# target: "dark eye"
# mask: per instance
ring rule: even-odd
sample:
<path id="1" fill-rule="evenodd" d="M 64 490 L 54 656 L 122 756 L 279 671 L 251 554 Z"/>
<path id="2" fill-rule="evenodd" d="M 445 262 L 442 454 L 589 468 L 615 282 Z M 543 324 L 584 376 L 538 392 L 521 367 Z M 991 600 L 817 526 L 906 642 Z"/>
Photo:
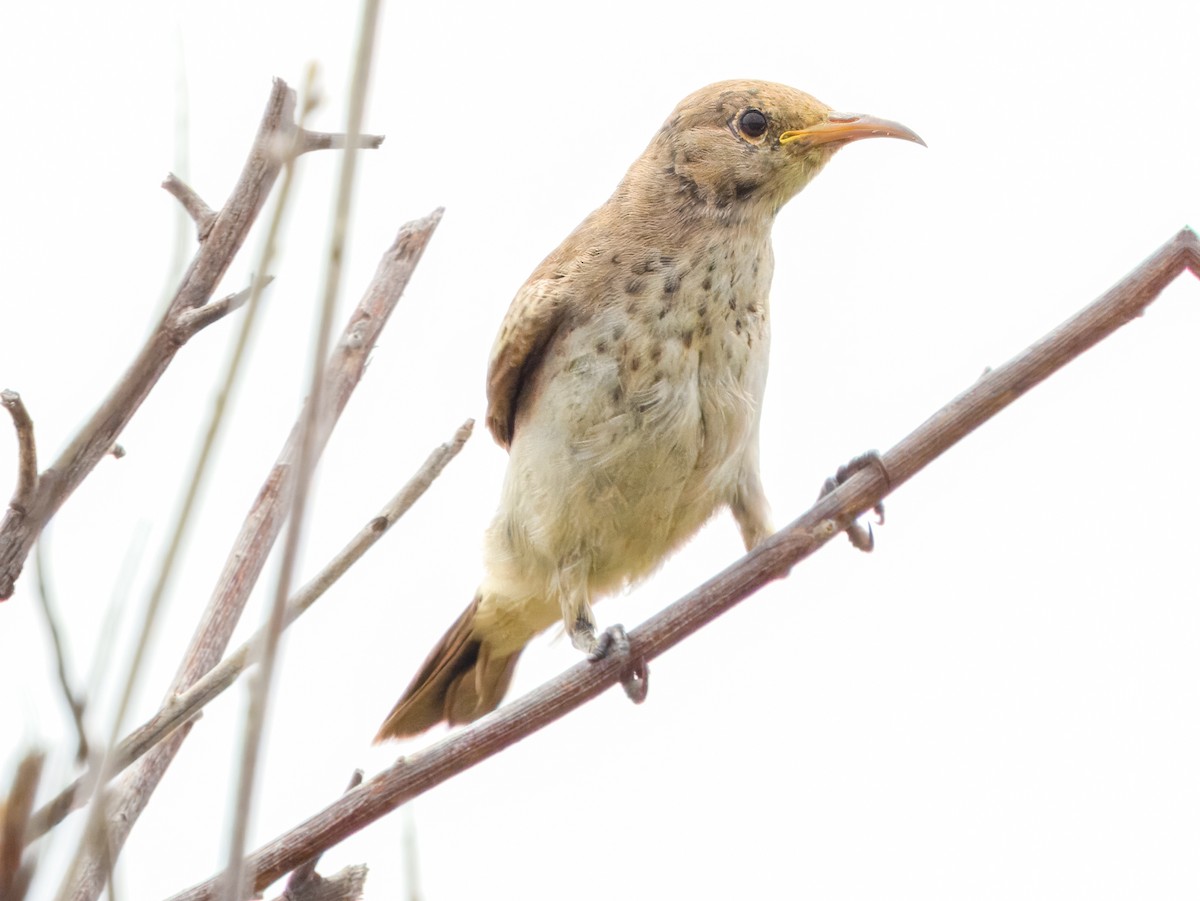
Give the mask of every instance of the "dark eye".
<path id="1" fill-rule="evenodd" d="M 749 109 L 742 113 L 738 122 L 740 131 L 749 138 L 760 138 L 766 131 L 768 127 L 768 119 L 764 113 L 756 109 Z"/>

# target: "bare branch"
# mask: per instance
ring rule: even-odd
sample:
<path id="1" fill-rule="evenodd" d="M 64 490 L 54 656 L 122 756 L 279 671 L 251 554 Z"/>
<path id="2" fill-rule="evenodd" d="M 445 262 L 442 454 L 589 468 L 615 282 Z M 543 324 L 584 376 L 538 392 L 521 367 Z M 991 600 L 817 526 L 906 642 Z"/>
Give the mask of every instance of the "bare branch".
<path id="1" fill-rule="evenodd" d="M 196 224 L 197 232 L 197 240 L 202 243 L 208 236 L 217 218 L 217 213 L 213 211 L 191 187 L 171 172 L 164 181 L 161 186 L 178 200 Z"/>
<path id="2" fill-rule="evenodd" d="M 1194 231 L 1185 227 L 1106 293 L 1009 362 L 991 371 L 900 443 L 884 458 L 894 486 L 902 483 L 946 449 L 1046 377 L 1127 323 L 1141 316 L 1166 285 L 1187 268 L 1200 278 L 1200 239 Z M 927 447 L 937 447 L 934 454 Z M 933 434 L 925 438 L 926 429 Z"/>
<path id="3" fill-rule="evenodd" d="M 295 461 L 299 436 L 299 422 L 288 438 L 264 486 L 244 522 L 168 696 L 183 692 L 218 662 L 283 523 L 295 482 Z M 425 218 L 404 226 L 380 263 L 375 276 L 338 341 L 328 366 L 315 438 L 316 450 L 321 451 L 365 368 L 368 357 L 441 217 L 440 209 Z M 95 803 L 105 802 L 110 822 L 109 843 L 115 857 L 190 729 L 186 723 L 130 770 L 111 793 L 98 793 Z M 97 898 L 105 879 L 101 859 L 87 851 L 73 866 L 69 881 L 68 897 L 84 901 Z"/>
<path id="4" fill-rule="evenodd" d="M 365 882 L 368 871 L 366 865 L 349 865 L 330 878 L 316 875 L 294 889 L 289 885 L 277 901 L 357 901 L 363 897 Z"/>
<path id="5" fill-rule="evenodd" d="M 325 284 L 318 312 L 307 410 L 301 422 L 294 480 L 287 526 L 276 580 L 259 650 L 256 677 L 251 684 L 244 721 L 231 820 L 227 838 L 225 895 L 228 901 L 242 901 L 243 862 L 262 747 L 262 737 L 272 691 L 287 602 L 300 553 L 301 538 L 305 524 L 314 469 L 319 452 L 317 434 L 322 411 L 325 358 L 333 329 L 333 317 L 340 288 L 348 222 L 359 150 L 357 143 L 365 113 L 366 91 L 373 60 L 376 28 L 381 0 L 363 0 L 347 116 L 347 152 L 341 155 L 338 187 L 327 259 Z"/>
<path id="6" fill-rule="evenodd" d="M 158 572 L 148 597 L 136 643 L 126 671 L 121 694 L 103 753 L 87 770 L 88 796 L 93 785 L 106 785 L 115 770 L 114 749 L 137 684 L 170 577 L 181 548 L 224 416 L 227 400 L 238 375 L 255 321 L 265 280 L 260 276 L 253 279 L 246 301 L 250 309 L 242 321 L 220 388 L 214 401 L 168 542 L 158 566 Z M 90 853 L 102 863 L 107 873 L 108 895 L 113 899 L 112 866 L 117 850 L 109 845 L 107 813 L 104 803 L 93 805 L 84 830 L 84 838 L 79 854 Z M 295 167 L 285 163 L 280 189 L 277 193 L 257 269 L 259 273 L 267 271 L 272 263 L 285 210 L 291 195 Z M 179 330 L 179 344 L 213 318 L 213 313 L 227 312 L 231 304 L 218 303 L 214 311 L 211 305 L 178 310 L 174 327 L 164 319 L 164 327 Z"/>
<path id="7" fill-rule="evenodd" d="M 295 95 L 282 80 L 276 79 L 250 153 L 231 196 L 211 224 L 163 318 L 122 377 L 62 454 L 38 481 L 25 506 L 9 508 L 0 524 L 0 600 L 10 597 L 29 552 L 41 530 L 110 448 L 157 382 L 183 344 L 196 332 L 186 322 L 185 313 L 205 306 L 242 245 L 282 168 L 284 157 L 278 150 L 281 143 L 292 147 L 297 133 L 294 117 Z M 181 181 L 168 179 L 168 188 L 179 197 Z"/>
<path id="8" fill-rule="evenodd" d="M 264 276 L 258 283 L 201 307 L 183 312 L 180 317 L 180 324 L 192 335 L 245 305 L 256 291 L 262 291 L 273 282 L 274 276 Z"/>
<path id="9" fill-rule="evenodd" d="M 44 755 L 35 751 L 29 751 L 18 765 L 8 796 L 0 799 L 0 899 L 7 901 L 23 901 L 34 871 L 32 859 L 23 861 L 26 832 L 44 761 Z"/>
<path id="10" fill-rule="evenodd" d="M 18 393 L 10 390 L 2 390 L 0 394 L 0 404 L 8 410 L 13 420 L 18 442 L 18 475 L 16 488 L 10 503 L 11 508 L 22 513 L 27 511 L 38 482 L 36 445 L 32 420 Z"/>
<path id="11" fill-rule="evenodd" d="M 167 588 L 192 520 L 192 514 L 213 457 L 213 451 L 225 420 L 229 399 L 242 371 L 247 349 L 261 309 L 261 296 L 270 279 L 261 275 L 273 265 L 285 212 L 292 194 L 295 167 L 289 163 L 285 166 L 259 256 L 257 270 L 244 301 L 249 306 L 233 342 L 233 349 L 213 401 L 180 503 L 172 530 L 158 564 L 157 573 L 148 597 L 134 653 L 128 667 L 121 696 L 102 759 L 99 764 L 92 767 L 88 777 L 93 784 L 106 785 L 119 768 L 113 751 L 124 722 Z M 219 312 L 223 304 L 219 303 L 182 311 L 180 318 L 203 317 L 215 307 Z M 196 331 L 206 323 L 199 321 L 183 325 Z M 306 89 L 301 121 L 310 108 L 306 102 L 310 92 Z M 101 805 L 93 808 L 92 821 L 100 819 Z"/>
<path id="12" fill-rule="evenodd" d="M 452 441 L 439 446 L 392 499 L 321 570 L 292 597 L 285 612 L 284 627 L 289 626 L 307 610 L 402 517 L 425 492 L 446 466 L 459 452 L 472 433 L 474 422 L 469 419 L 457 431 Z M 204 706 L 224 692 L 251 663 L 253 651 L 262 639 L 261 631 L 256 633 L 181 694 L 171 696 L 154 716 L 126 736 L 111 753 L 109 779 L 117 775 L 176 729 L 197 717 Z M 79 777 L 33 815 L 29 832 L 31 841 L 46 833 L 74 810 L 86 804 L 94 788 L 95 774 L 88 772 Z"/>
<path id="13" fill-rule="evenodd" d="M 883 468 L 865 467 L 747 555 L 629 633 L 630 653 L 581 663 L 476 723 L 398 761 L 349 794 L 252 854 L 245 863 L 256 891 L 269 885 L 317 851 L 328 848 L 415 797 L 549 724 L 619 682 L 629 660 L 650 660 L 665 652 L 771 581 L 779 579 L 946 450 L 1041 381 L 1134 318 L 1184 269 L 1200 269 L 1200 238 L 1185 228 L 1107 293 L 1007 363 L 986 374 L 882 456 Z M 170 901 L 205 901 L 214 897 L 219 876 L 175 895 Z"/>
<path id="14" fill-rule="evenodd" d="M 311 151 L 329 149 L 343 149 L 348 146 L 346 134 L 320 132 L 305 130 L 301 137 L 299 153 L 303 154 Z M 363 149 L 377 149 L 384 140 L 384 136 L 359 134 L 355 137 L 354 146 Z"/>

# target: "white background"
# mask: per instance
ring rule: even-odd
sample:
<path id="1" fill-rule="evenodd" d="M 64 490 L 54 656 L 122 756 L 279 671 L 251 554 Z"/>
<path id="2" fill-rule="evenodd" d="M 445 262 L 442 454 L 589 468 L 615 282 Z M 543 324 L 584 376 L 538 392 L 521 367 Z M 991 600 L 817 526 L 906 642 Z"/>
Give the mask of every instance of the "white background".
<path id="1" fill-rule="evenodd" d="M 1184 898 L 1200 892 L 1200 593 L 1196 577 L 1198 287 L 1184 275 L 1147 314 L 1002 414 L 895 493 L 872 557 L 837 543 L 655 663 L 649 702 L 636 709 L 617 690 L 413 804 L 424 898 Z M 774 354 L 763 431 L 763 474 L 780 525 L 806 509 L 824 476 L 861 449 L 891 446 L 951 397 L 1086 304 L 1187 223 L 1200 226 L 1199 7 L 1191 0 L 1134 4 L 652 3 L 392 4 L 385 11 L 366 125 L 389 139 L 362 159 L 339 328 L 400 224 L 444 204 L 445 217 L 324 458 L 301 576 L 311 575 L 466 417 L 483 418 L 486 355 L 508 301 L 532 268 L 612 188 L 680 97 L 713 80 L 747 76 L 791 83 L 838 107 L 904 121 L 930 146 L 871 140 L 848 148 L 781 214 L 775 231 Z M 214 207 L 224 201 L 247 152 L 275 74 L 298 86 L 308 60 L 319 62 L 328 100 L 314 124 L 339 131 L 358 13 L 344 3 L 7 4 L 0 17 L 4 136 L 0 159 L 0 384 L 26 399 L 46 466 L 95 407 L 145 337 L 169 281 L 177 205 L 157 184 L 180 164 L 175 121 L 186 103 L 192 185 Z M 258 846 L 334 799 L 356 766 L 371 774 L 422 743 L 370 748 L 372 734 L 433 642 L 470 598 L 506 458 L 481 429 L 404 522 L 286 636 L 252 840 Z M 129 455 L 102 463 L 54 521 L 46 543 L 74 676 L 91 689 L 90 728 L 102 736 L 158 552 L 235 323 L 225 320 L 187 345 L 121 439 Z M 306 157 L 259 340 L 133 713 L 149 716 L 167 686 L 234 535 L 299 407 L 338 157 Z M 123 898 L 157 898 L 211 875 L 221 864 L 243 685 L 208 708 L 131 836 L 118 883 Z M 0 614 L 0 778 L 30 743 L 52 749 L 44 786 L 55 791 L 71 777 L 69 729 L 28 573 Z M 724 514 L 636 592 L 601 604 L 600 621 L 634 625 L 740 555 L 736 529 Z M 326 854 L 321 871 L 368 862 L 368 898 L 401 896 L 403 815 L 392 815 Z M 578 659 L 569 643 L 547 635 L 525 653 L 513 692 L 528 690 Z M 75 838 L 70 826 L 46 848 L 38 897 L 49 897 Z M 247 285 L 262 228 L 233 266 L 222 293 Z M 0 422 L 0 482 L 15 473 L 14 443 Z M 270 566 L 237 637 L 261 622 Z M 122 610 L 113 640 L 99 638 L 114 593 Z"/>

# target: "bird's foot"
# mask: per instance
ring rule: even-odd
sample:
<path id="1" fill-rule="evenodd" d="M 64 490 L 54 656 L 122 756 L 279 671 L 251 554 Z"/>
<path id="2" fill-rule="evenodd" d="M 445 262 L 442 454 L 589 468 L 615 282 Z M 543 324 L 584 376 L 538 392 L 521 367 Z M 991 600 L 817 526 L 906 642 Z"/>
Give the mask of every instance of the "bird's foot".
<path id="1" fill-rule="evenodd" d="M 871 450 L 855 457 L 838 469 L 834 476 L 827 478 L 817 499 L 825 497 L 854 475 L 863 470 L 873 468 L 878 470 L 888 485 L 890 478 L 878 451 Z M 871 552 L 874 547 L 873 529 L 869 523 L 864 527 L 855 519 L 846 528 L 846 534 L 852 545 L 863 552 Z M 884 513 L 884 506 L 881 500 L 873 509 L 878 518 L 878 524 L 883 525 L 885 520 Z"/>
<path id="2" fill-rule="evenodd" d="M 614 654 L 627 659 L 627 664 L 621 674 L 621 684 L 628 698 L 636 704 L 642 703 L 647 697 L 649 670 L 644 657 L 632 658 L 629 639 L 622 625 L 617 624 L 609 627 L 596 636 L 588 655 L 588 660 L 597 661 Z"/>

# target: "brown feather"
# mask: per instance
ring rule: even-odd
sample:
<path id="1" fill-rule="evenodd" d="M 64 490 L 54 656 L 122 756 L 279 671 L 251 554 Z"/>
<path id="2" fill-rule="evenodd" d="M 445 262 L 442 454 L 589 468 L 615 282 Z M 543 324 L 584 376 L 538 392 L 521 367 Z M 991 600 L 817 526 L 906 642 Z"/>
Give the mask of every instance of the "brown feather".
<path id="1" fill-rule="evenodd" d="M 473 632 L 474 617 L 481 598 L 477 596 L 438 642 L 380 728 L 374 740 L 376 744 L 386 739 L 413 736 L 443 721 L 451 725 L 470 722 L 495 709 L 507 691 L 520 651 L 503 657 L 495 657 L 489 653 L 486 646 Z"/>
<path id="2" fill-rule="evenodd" d="M 547 347 L 563 325 L 570 306 L 579 302 L 577 276 L 588 270 L 604 229 L 598 209 L 591 214 L 552 252 L 536 268 L 514 298 L 502 323 L 490 357 L 487 386 L 487 424 L 496 441 L 504 448 L 510 447 L 523 391 L 532 380 L 541 364 Z"/>
<path id="3" fill-rule="evenodd" d="M 530 281 L 517 295 L 502 325 L 489 366 L 487 392 L 488 401 L 487 424 L 495 439 L 501 446 L 508 448 L 512 439 L 518 398 L 524 384 L 536 368 L 561 319 L 562 295 L 553 282 Z"/>

